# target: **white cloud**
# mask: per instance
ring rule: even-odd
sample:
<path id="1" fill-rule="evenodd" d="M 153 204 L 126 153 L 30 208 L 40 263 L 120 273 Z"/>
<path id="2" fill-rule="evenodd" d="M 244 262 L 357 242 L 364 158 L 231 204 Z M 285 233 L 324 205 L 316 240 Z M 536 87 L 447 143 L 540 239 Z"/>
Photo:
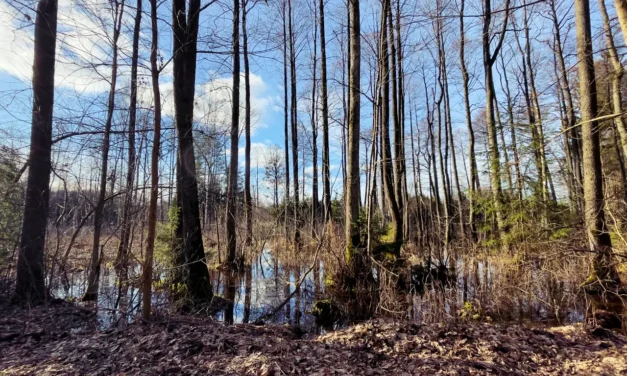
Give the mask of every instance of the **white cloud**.
<path id="1" fill-rule="evenodd" d="M 55 86 L 72 89 L 78 92 L 98 93 L 108 90 L 111 71 L 111 36 L 106 33 L 112 33 L 112 22 L 111 9 L 108 2 L 97 2 L 97 0 L 63 0 L 59 3 L 57 47 L 57 61 L 55 67 Z M 35 14 L 29 11 L 28 17 L 6 3 L 1 3 L 0 8 L 0 53 L 4 54 L 0 62 L 0 69 L 29 85 L 31 81 L 34 49 L 33 28 Z M 121 34 L 118 43 L 120 47 L 120 56 L 129 53 L 131 42 L 125 34 Z M 122 76 L 127 68 L 121 66 L 119 72 Z"/>

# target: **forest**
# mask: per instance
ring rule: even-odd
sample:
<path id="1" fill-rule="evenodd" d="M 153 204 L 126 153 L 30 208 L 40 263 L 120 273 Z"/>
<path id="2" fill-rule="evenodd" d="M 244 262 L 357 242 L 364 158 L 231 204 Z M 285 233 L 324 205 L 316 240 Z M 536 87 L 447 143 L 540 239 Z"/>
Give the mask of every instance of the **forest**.
<path id="1" fill-rule="evenodd" d="M 627 80 L 624 65 L 627 42 L 627 0 L 612 0 L 170 0 L 0 0 L 0 373 L 9 375 L 54 374 L 376 375 L 381 374 L 620 374 L 627 371 L 627 114 Z"/>

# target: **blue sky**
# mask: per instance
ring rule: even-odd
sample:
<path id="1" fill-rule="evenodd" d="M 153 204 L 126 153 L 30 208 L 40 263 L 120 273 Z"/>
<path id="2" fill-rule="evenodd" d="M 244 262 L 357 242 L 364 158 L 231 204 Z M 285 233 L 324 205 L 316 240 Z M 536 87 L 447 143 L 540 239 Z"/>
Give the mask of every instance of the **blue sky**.
<path id="1" fill-rule="evenodd" d="M 109 0 L 60 0 L 58 56 L 56 79 L 55 131 L 61 133 L 77 129 L 78 124 L 96 126 L 104 121 L 103 111 L 110 75 L 112 20 Z M 253 169 L 257 160 L 262 167 L 267 150 L 275 144 L 283 148 L 283 80 L 281 44 L 282 32 L 278 1 L 258 2 L 249 13 L 249 40 L 251 55 L 251 90 L 253 121 Z M 34 12 L 24 5 L 34 6 L 35 2 L 17 3 L 12 0 L 0 0 L 0 135 L 2 142 L 19 148 L 26 154 L 29 134 L 31 102 L 30 86 L 33 46 L 32 36 Z M 231 61 L 227 53 L 231 37 L 231 2 L 219 2 L 210 6 L 201 16 L 199 49 L 221 52 L 217 54 L 200 54 L 198 60 L 195 117 L 199 124 L 208 123 L 219 128 L 230 126 Z M 413 104 L 415 136 L 424 140 L 425 95 L 421 75 L 426 71 L 429 87 L 433 85 L 433 35 L 431 21 L 426 17 L 432 13 L 432 2 L 404 1 L 403 6 L 403 33 L 406 37 L 405 65 L 407 101 Z M 342 113 L 342 47 L 345 30 L 346 5 L 340 0 L 328 0 L 326 7 L 326 28 L 331 116 L 331 161 L 337 194 L 341 191 L 340 148 Z M 293 0 L 297 45 L 297 65 L 299 109 L 299 126 L 310 131 L 312 38 L 316 10 L 314 1 Z M 546 127 L 547 138 L 555 136 L 559 126 L 556 115 L 551 54 L 545 43 L 551 36 L 550 22 L 544 18 L 546 11 L 541 3 L 531 12 L 534 61 L 542 105 L 547 108 Z M 466 128 L 462 104 L 461 81 L 458 64 L 458 27 L 454 1 L 445 22 L 445 46 L 447 53 L 454 134 L 458 145 L 457 157 L 460 174 L 464 174 L 463 156 L 466 152 Z M 366 137 L 371 124 L 370 79 L 378 11 L 377 0 L 362 1 L 362 132 Z M 466 7 L 467 43 L 466 59 L 471 73 L 471 103 L 474 118 L 479 115 L 484 105 L 482 71 L 479 40 L 480 18 L 471 16 L 481 14 L 480 1 L 469 1 Z M 122 60 L 118 85 L 119 110 L 113 127 L 124 123 L 123 101 L 127 100 L 131 38 L 134 9 L 127 7 L 120 42 Z M 149 3 L 144 1 L 144 9 L 140 77 L 140 101 L 145 108 L 150 106 L 152 99 L 146 66 L 149 49 Z M 160 54 L 166 62 L 171 54 L 170 3 L 166 1 L 160 8 Z M 171 63 L 163 70 L 160 82 L 164 103 L 165 126 L 171 125 Z M 517 86 L 514 77 L 519 58 L 515 45 L 508 43 L 503 50 L 511 87 Z M 567 51 L 573 51 L 572 10 L 568 1 L 563 0 L 560 10 L 568 13 L 563 32 Z M 82 148 L 86 165 L 97 166 L 98 157 L 88 146 L 68 143 L 60 147 L 67 152 Z M 596 4 L 592 4 L 595 47 L 603 48 Z M 559 157 L 561 144 L 558 140 L 550 144 L 550 152 Z M 304 132 L 300 145 L 309 149 L 308 134 Z M 504 99 L 498 82 L 500 104 L 504 106 Z M 69 169 L 75 168 L 76 159 L 69 159 Z M 571 54 L 567 59 L 570 67 L 576 63 Z M 310 159 L 304 168 L 311 170 Z M 87 140 L 97 144 L 98 137 Z M 614 11 L 610 0 L 607 10 Z M 517 10 L 516 17 L 520 20 L 521 12 Z M 408 119 L 405 130 L 409 133 Z M 362 159 L 366 150 L 362 148 Z"/>

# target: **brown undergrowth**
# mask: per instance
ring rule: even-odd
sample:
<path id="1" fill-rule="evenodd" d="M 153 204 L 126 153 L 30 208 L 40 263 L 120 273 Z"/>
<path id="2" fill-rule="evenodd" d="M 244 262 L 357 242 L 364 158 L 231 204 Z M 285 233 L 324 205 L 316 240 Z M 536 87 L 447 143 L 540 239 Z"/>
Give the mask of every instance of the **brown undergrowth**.
<path id="1" fill-rule="evenodd" d="M 211 319 L 186 316 L 166 316 L 151 324 L 138 323 L 102 331 L 95 325 L 95 312 L 60 300 L 46 307 L 20 308 L 2 303 L 0 310 L 0 375 L 193 375 L 197 374 L 224 375 L 429 375 L 511 374 L 570 375 L 588 374 L 605 375 L 625 374 L 627 370 L 627 353 L 623 336 L 605 331 L 588 333 L 579 325 L 540 329 L 528 328 L 524 326 L 481 323 L 469 320 L 421 325 L 405 321 L 374 320 L 317 336 L 306 336 L 295 327 L 284 326 L 224 325 Z"/>

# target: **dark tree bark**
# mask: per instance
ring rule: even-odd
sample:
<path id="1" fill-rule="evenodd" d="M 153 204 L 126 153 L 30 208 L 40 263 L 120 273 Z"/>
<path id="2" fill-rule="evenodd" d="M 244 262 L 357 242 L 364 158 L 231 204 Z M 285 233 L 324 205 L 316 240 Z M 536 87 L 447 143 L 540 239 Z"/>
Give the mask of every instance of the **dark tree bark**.
<path id="1" fill-rule="evenodd" d="M 284 128 L 285 146 L 284 150 L 285 154 L 285 198 L 284 202 L 285 218 L 285 228 L 286 238 L 289 243 L 289 222 L 287 219 L 289 211 L 290 201 L 290 175 L 289 136 L 289 128 L 288 113 L 289 109 L 288 104 L 288 80 L 287 76 L 288 64 L 287 47 L 288 49 L 287 18 L 287 13 L 286 9 L 288 0 L 283 0 L 282 5 L 283 40 L 283 77 L 284 99 Z"/>
<path id="2" fill-rule="evenodd" d="M 240 68 L 239 19 L 240 15 L 239 0 L 234 0 L 233 17 L 232 44 L 233 58 L 232 85 L 232 114 L 230 134 L 230 158 L 228 174 L 227 199 L 226 208 L 226 223 L 228 263 L 231 268 L 237 267 L 236 255 L 237 251 L 236 224 L 237 202 L 238 166 L 239 130 L 239 112 L 240 90 Z"/>
<path id="3" fill-rule="evenodd" d="M 54 83 L 58 4 L 58 0 L 39 0 L 35 25 L 33 76 L 33 103 L 28 175 L 21 238 L 19 247 L 15 296 L 18 301 L 25 303 L 42 303 L 45 299 L 44 254 L 49 198 L 49 185 L 51 169 L 52 123 L 54 96 Z"/>
<path id="4" fill-rule="evenodd" d="M 289 44 L 290 76 L 290 107 L 291 131 L 293 171 L 294 193 L 294 243 L 297 250 L 300 245 L 300 214 L 299 191 L 299 177 L 298 148 L 298 119 L 297 96 L 296 54 L 295 35 L 293 28 L 292 3 L 291 0 L 287 0 L 288 6 L 288 22 Z"/>
<path id="5" fill-rule="evenodd" d="M 251 128 L 250 89 L 250 72 L 248 50 L 248 39 L 246 23 L 247 15 L 247 0 L 242 0 L 242 28 L 243 46 L 244 68 L 245 94 L 245 165 L 244 188 L 244 197 L 246 228 L 245 246 L 252 245 L 253 232 L 252 229 L 252 219 L 253 215 L 252 210 L 252 200 L 250 183 L 251 167 Z"/>
<path id="6" fill-rule="evenodd" d="M 150 198 L 148 212 L 148 228 L 146 252 L 142 277 L 142 319 L 149 320 L 151 312 L 153 256 L 156 232 L 157 207 L 159 174 L 159 157 L 161 130 L 161 100 L 159 84 L 159 71 L 157 63 L 158 45 L 158 31 L 157 0 L 150 0 L 151 8 L 151 34 L 152 38 L 150 60 L 152 85 L 154 101 L 154 122 L 153 145 L 151 156 L 151 183 Z"/>
<path id="7" fill-rule="evenodd" d="M 187 13 L 185 0 L 173 0 L 172 8 L 173 20 L 173 84 L 175 120 L 178 142 L 177 191 L 177 203 L 180 207 L 180 222 L 185 270 L 184 281 L 193 303 L 200 303 L 209 301 L 213 295 L 205 258 L 200 221 L 198 190 L 193 135 L 193 122 L 197 45 L 198 28 L 200 8 L 200 0 L 190 0 Z"/>
<path id="8" fill-rule="evenodd" d="M 331 218 L 331 201 L 329 147 L 329 115 L 328 102 L 326 48 L 324 12 L 324 0 L 319 0 L 320 22 L 320 35 L 321 57 L 321 92 L 322 130 L 323 134 L 322 147 L 322 169 L 323 191 L 324 222 L 327 223 Z"/>

